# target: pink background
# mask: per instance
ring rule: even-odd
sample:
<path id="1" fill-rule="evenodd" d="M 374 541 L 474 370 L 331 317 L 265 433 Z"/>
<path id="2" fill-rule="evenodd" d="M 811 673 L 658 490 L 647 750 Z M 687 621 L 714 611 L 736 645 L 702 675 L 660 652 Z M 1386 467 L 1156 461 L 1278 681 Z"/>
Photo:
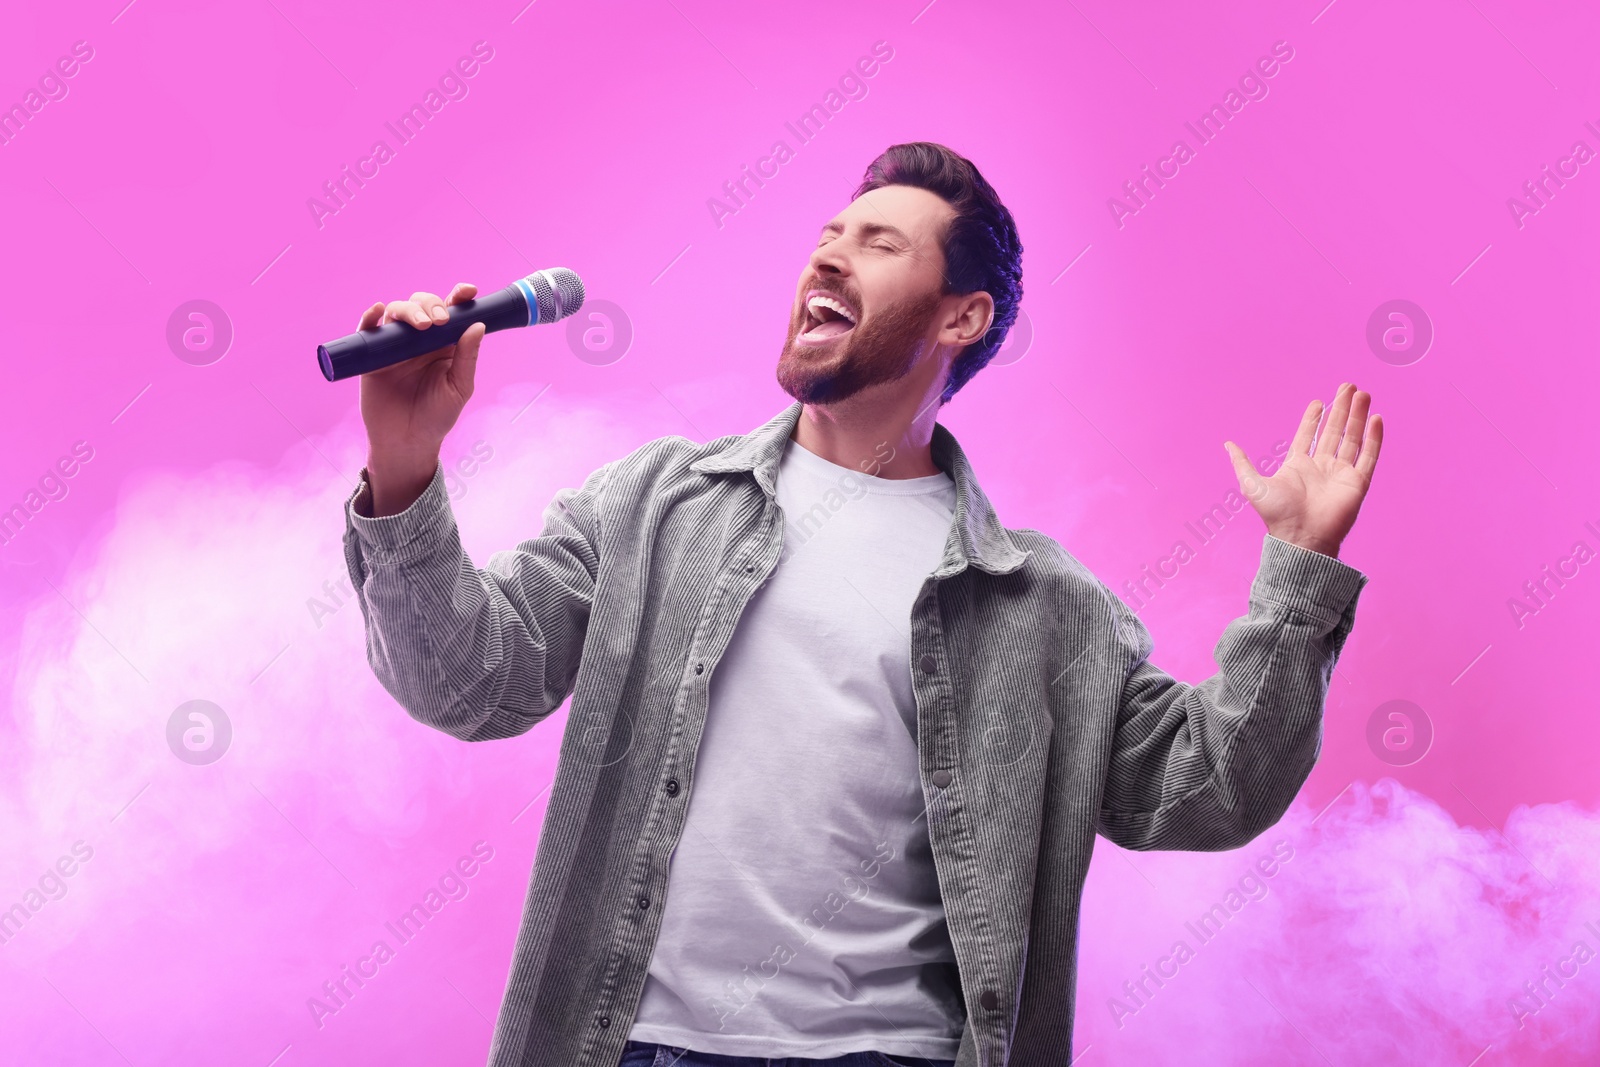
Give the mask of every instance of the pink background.
<path id="1" fill-rule="evenodd" d="M 0 550 L 6 716 L 0 720 L 0 908 L 21 902 L 76 841 L 91 854 L 0 948 L 0 1061 L 9 1064 L 482 1063 L 507 968 L 565 714 L 518 739 L 469 747 L 410 721 L 364 665 L 360 613 L 342 591 L 341 505 L 364 454 L 354 382 L 324 383 L 313 346 L 350 330 L 366 304 L 470 280 L 493 290 L 539 266 L 570 265 L 632 322 L 632 347 L 580 357 L 561 326 L 487 340 L 476 394 L 445 458 L 490 454 L 454 487 L 465 542 L 476 561 L 531 534 L 552 492 L 654 436 L 740 434 L 783 407 L 772 369 L 806 252 L 874 155 L 896 140 L 938 139 L 974 159 L 1019 219 L 1032 345 L 976 377 L 946 412 L 1006 523 L 1046 530 L 1116 589 L 1161 558 L 1234 483 L 1222 440 L 1268 457 L 1309 400 L 1350 379 L 1372 392 L 1389 434 L 1377 480 L 1343 558 L 1372 576 L 1329 698 L 1322 758 L 1284 823 L 1235 854 L 1128 854 L 1101 842 L 1085 898 L 1078 1008 L 1080 1064 L 1580 1064 L 1600 1057 L 1600 731 L 1591 681 L 1600 571 L 1589 559 L 1521 626 L 1507 602 L 1580 541 L 1600 550 L 1600 483 L 1593 462 L 1597 165 L 1587 164 L 1521 225 L 1507 202 L 1581 141 L 1600 151 L 1596 17 L 1556 3 L 1205 2 L 1137 16 L 1119 4 L 837 3 L 766 8 L 722 0 L 450 5 L 114 1 L 13 7 L 0 40 L 0 106 L 18 103 L 81 40 L 93 54 L 0 150 L 10 374 L 0 459 L 0 507 L 39 507 Z M 1141 609 L 1166 670 L 1198 682 L 1223 625 L 1243 611 L 1262 531 L 1248 511 L 1235 518 Z M 1177 139 L 1279 40 L 1294 51 L 1266 87 L 1120 228 L 1106 202 Z M 307 202 L 372 146 L 478 40 L 493 56 L 346 204 L 318 224 Z M 494 857 L 335 1014 L 316 1020 L 309 1004 L 477 843 Z M 1392 366 L 1367 346 L 1368 316 L 1392 298 L 1419 304 L 1436 333 L 1423 359 Z M 216 703 L 233 727 L 222 759 L 191 766 L 166 741 L 173 710 L 196 698 Z M 166 340 L 169 316 L 196 298 L 220 305 L 235 333 L 228 351 L 180 360 Z M 808 145 L 785 130 L 879 40 L 894 54 Z M 1279 841 L 1293 858 L 1203 947 L 1185 930 Z M 1378 706 L 1400 698 L 1420 707 L 1434 740 L 1386 763 L 1367 731 Z M 782 137 L 795 156 L 720 227 L 706 202 Z M 1196 954 L 1144 1001 L 1123 989 L 1182 938 Z M 79 442 L 93 455 L 58 484 L 44 477 Z"/>

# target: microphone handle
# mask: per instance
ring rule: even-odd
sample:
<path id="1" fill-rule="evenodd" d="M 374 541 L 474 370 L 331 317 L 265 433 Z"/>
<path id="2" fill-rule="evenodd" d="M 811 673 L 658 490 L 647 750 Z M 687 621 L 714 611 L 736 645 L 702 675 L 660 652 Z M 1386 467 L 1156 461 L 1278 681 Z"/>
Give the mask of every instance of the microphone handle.
<path id="1" fill-rule="evenodd" d="M 517 282 L 499 291 L 470 301 L 447 307 L 448 320 L 420 330 L 405 322 L 393 321 L 376 328 L 363 330 L 318 346 L 318 361 L 326 380 L 336 381 L 364 374 L 454 344 L 473 323 L 484 322 L 487 333 L 530 325 L 536 320 L 536 306 Z"/>

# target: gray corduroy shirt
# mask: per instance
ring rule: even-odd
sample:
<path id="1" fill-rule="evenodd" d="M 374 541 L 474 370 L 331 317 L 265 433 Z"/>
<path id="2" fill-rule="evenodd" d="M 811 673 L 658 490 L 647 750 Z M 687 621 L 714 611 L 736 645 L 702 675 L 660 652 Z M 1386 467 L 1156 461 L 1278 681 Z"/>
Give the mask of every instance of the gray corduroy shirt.
<path id="1" fill-rule="evenodd" d="M 802 409 L 796 403 L 752 433 L 702 443 L 662 437 L 602 467 L 549 504 L 541 533 L 476 568 L 463 552 L 441 474 L 404 513 L 366 519 L 366 477 L 346 505 L 345 553 L 366 622 L 368 660 L 380 681 L 415 719 L 465 741 L 518 736 L 573 699 L 489 1062 L 490 1067 L 614 1067 L 622 1052 L 658 934 L 671 854 L 683 826 L 711 679 L 748 599 L 779 562 L 783 524 L 774 496 L 774 472 Z M 953 435 L 936 425 L 932 458 L 956 482 L 957 505 L 942 560 L 923 585 L 909 617 L 919 757 L 932 851 L 968 1017 L 956 1063 L 962 1067 L 1041 1067 L 1071 1060 L 1079 907 L 1096 831 L 1126 849 L 1225 850 L 1245 845 L 1281 817 L 1319 756 L 1325 692 L 1367 576 L 1337 560 L 1266 535 L 1246 614 L 1227 625 L 1214 649 L 1219 672 L 1191 686 L 1150 664 L 1151 638 L 1138 617 L 1050 536 L 1001 526 Z"/>

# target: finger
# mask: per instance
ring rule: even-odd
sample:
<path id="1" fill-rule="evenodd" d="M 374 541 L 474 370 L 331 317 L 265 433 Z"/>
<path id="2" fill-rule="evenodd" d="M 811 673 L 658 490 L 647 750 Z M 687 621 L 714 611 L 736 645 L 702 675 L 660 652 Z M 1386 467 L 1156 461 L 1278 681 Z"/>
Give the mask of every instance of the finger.
<path id="1" fill-rule="evenodd" d="M 357 328 L 363 330 L 371 328 L 377 325 L 381 319 L 386 305 L 381 301 L 376 302 L 363 313 Z"/>
<path id="2" fill-rule="evenodd" d="M 1319 436 L 1314 455 L 1325 457 L 1333 457 L 1342 438 L 1349 412 L 1351 387 L 1348 383 L 1342 383 L 1337 392 L 1331 410 Z"/>
<path id="3" fill-rule="evenodd" d="M 400 321 L 422 330 L 431 324 L 432 318 L 412 301 L 392 301 L 385 307 L 384 322 Z"/>
<path id="4" fill-rule="evenodd" d="M 471 283 L 462 282 L 455 285 L 451 291 L 447 301 L 448 306 L 472 300 L 476 295 L 477 287 Z"/>
<path id="5" fill-rule="evenodd" d="M 1357 389 L 1352 396 L 1349 416 L 1337 452 L 1338 461 L 1344 463 L 1353 463 L 1359 453 L 1367 423 L 1367 416 L 1370 403 L 1370 394 Z"/>
<path id="6" fill-rule="evenodd" d="M 1370 481 L 1377 463 L 1383 440 L 1383 423 L 1380 415 L 1374 414 L 1367 422 L 1360 455 L 1355 464 L 1356 470 L 1366 479 Z"/>
<path id="7" fill-rule="evenodd" d="M 431 322 L 442 323 L 448 320 L 448 314 L 443 300 L 435 294 L 424 292 L 415 292 L 411 298 L 411 302 L 417 305 L 425 315 L 430 317 Z"/>
<path id="8" fill-rule="evenodd" d="M 1257 499 L 1264 493 L 1264 481 L 1249 460 L 1244 451 L 1231 441 L 1227 441 L 1223 443 L 1230 456 L 1234 470 L 1242 491 L 1247 499 Z"/>
<path id="9" fill-rule="evenodd" d="M 1293 439 L 1289 452 L 1290 455 L 1304 456 L 1309 454 L 1323 410 L 1323 405 L 1320 399 L 1314 399 L 1308 405 Z"/>
<path id="10" fill-rule="evenodd" d="M 455 352 L 448 371 L 449 380 L 460 396 L 467 398 L 471 397 L 474 387 L 476 366 L 481 341 L 487 330 L 483 323 L 473 323 L 455 344 Z"/>

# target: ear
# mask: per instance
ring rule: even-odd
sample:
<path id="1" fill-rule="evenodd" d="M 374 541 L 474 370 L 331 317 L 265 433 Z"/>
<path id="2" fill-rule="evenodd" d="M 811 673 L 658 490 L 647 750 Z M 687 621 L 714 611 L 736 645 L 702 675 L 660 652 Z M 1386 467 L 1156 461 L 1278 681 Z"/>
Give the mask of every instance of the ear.
<path id="1" fill-rule="evenodd" d="M 944 322 L 938 337 L 938 343 L 959 349 L 982 340 L 993 322 L 994 301 L 988 292 L 978 292 L 948 298 L 952 303 L 947 304 Z"/>

